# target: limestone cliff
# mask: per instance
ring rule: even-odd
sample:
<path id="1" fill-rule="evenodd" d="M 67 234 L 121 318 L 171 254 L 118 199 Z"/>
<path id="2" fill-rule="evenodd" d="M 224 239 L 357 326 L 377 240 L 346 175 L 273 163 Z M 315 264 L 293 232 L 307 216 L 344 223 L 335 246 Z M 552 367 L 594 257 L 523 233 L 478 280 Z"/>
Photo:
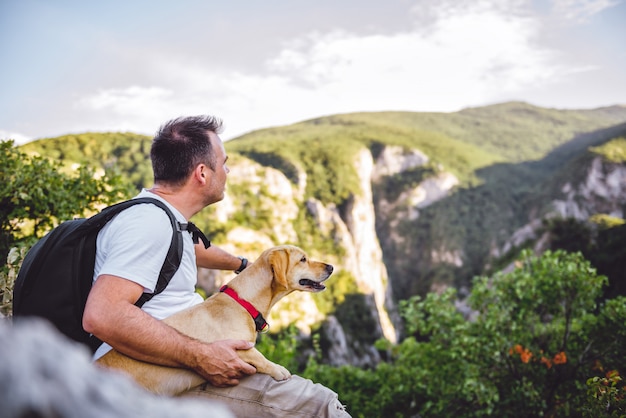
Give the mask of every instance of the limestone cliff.
<path id="1" fill-rule="evenodd" d="M 558 184 L 558 192 L 550 202 L 546 211 L 540 216 L 530 217 L 529 223 L 519 228 L 495 255 L 502 255 L 531 241 L 536 252 L 541 252 L 547 248 L 548 237 L 543 230 L 544 219 L 556 218 L 571 218 L 581 221 L 587 221 L 594 215 L 601 214 L 623 219 L 626 206 L 626 164 L 611 162 L 599 156 L 590 156 L 584 159 L 584 163 L 576 168 L 580 175 L 574 178 L 570 177 Z"/>
<path id="2" fill-rule="evenodd" d="M 562 186 L 561 195 L 553 201 L 554 212 L 563 217 L 571 217 L 581 220 L 585 220 L 597 213 L 606 214 L 618 218 L 624 218 L 624 209 L 626 205 L 626 166 L 622 164 L 617 164 L 606 161 L 601 156 L 596 156 L 591 160 L 585 177 L 577 183 L 569 181 Z"/>

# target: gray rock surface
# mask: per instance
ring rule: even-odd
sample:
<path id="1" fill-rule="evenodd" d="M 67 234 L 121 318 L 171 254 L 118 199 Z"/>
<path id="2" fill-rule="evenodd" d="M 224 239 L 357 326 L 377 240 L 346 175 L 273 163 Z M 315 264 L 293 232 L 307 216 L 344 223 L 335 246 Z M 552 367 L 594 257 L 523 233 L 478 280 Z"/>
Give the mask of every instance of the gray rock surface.
<path id="1" fill-rule="evenodd" d="M 127 377 L 99 369 L 91 362 L 90 354 L 87 349 L 65 338 L 44 320 L 22 319 L 12 322 L 8 319 L 0 319 L 0 416 L 8 418 L 29 417 L 48 418 L 123 418 L 127 417 L 176 418 L 198 417 L 229 418 L 234 417 L 224 406 L 207 401 L 158 397 L 143 390 Z"/>

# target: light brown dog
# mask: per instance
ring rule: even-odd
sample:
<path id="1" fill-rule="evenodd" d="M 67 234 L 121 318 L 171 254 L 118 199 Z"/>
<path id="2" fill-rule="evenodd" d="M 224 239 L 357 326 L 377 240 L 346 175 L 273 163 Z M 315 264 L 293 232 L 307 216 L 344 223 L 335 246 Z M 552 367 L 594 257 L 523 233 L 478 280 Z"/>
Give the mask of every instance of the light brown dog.
<path id="1" fill-rule="evenodd" d="M 280 299 L 296 290 L 314 292 L 325 290 L 323 283 L 331 274 L 334 267 L 325 263 L 309 260 L 303 249 L 293 246 L 279 246 L 264 251 L 256 261 L 228 283 L 228 287 L 236 292 L 240 298 L 247 301 L 267 319 L 270 310 Z M 237 339 L 255 342 L 257 334 L 255 323 L 250 313 L 230 295 L 220 292 L 208 298 L 202 303 L 166 318 L 164 322 L 185 334 L 202 341 L 207 342 L 229 339 Z M 154 393 L 166 395 L 176 395 L 205 382 L 201 376 L 190 370 L 161 366 L 132 359 L 116 351 L 112 350 L 97 361 L 101 366 L 121 370 L 131 376 L 141 385 Z M 266 359 L 256 348 L 238 351 L 241 358 L 255 367 L 258 372 L 268 374 L 278 381 L 288 379 L 291 375 L 287 369 Z"/>

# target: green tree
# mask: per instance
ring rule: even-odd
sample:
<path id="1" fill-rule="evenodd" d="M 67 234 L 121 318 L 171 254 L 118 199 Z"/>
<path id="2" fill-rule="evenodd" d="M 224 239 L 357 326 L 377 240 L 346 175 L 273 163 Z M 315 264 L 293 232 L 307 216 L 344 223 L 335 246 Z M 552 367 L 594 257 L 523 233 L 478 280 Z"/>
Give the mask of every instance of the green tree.
<path id="1" fill-rule="evenodd" d="M 119 175 L 109 171 L 98 177 L 90 167 L 80 166 L 72 170 L 64 166 L 61 162 L 49 160 L 39 156 L 30 156 L 21 152 L 14 146 L 13 141 L 1 141 L 0 146 L 0 223 L 0 228 L 3 238 L 3 255 L 6 255 L 7 245 L 15 239 L 30 236 L 39 237 L 60 220 L 65 220 L 77 215 L 82 215 L 89 210 L 95 210 L 99 204 L 108 204 L 121 200 L 129 195 L 130 190 Z"/>
<path id="2" fill-rule="evenodd" d="M 588 377 L 599 349 L 591 335 L 595 332 L 590 325 L 597 319 L 598 309 L 597 303 L 607 282 L 606 277 L 597 275 L 595 269 L 578 253 L 567 253 L 563 251 L 549 252 L 538 258 L 526 250 L 516 263 L 514 272 L 506 275 L 499 275 L 492 279 L 483 277 L 475 281 L 470 305 L 479 312 L 479 318 L 475 323 L 490 342 L 490 350 L 482 354 L 496 353 L 488 378 L 498 386 L 499 407 L 501 416 L 515 416 L 509 411 L 524 410 L 534 416 L 572 416 L 580 403 L 580 398 L 584 393 L 584 383 Z"/>
<path id="3" fill-rule="evenodd" d="M 417 296 L 403 302 L 402 307 L 407 337 L 397 346 L 378 344 L 392 353 L 391 361 L 379 364 L 374 370 L 363 370 L 350 366 L 336 369 L 313 362 L 302 374 L 314 380 L 323 382 L 336 391 L 355 417 L 395 417 L 416 416 L 441 417 L 525 417 L 529 416 L 578 417 L 598 409 L 607 399 L 594 384 L 610 371 L 614 383 L 626 368 L 623 350 L 626 345 L 626 298 L 620 297 L 598 304 L 606 282 L 579 253 L 556 251 L 537 256 L 525 251 L 510 273 L 476 278 L 468 303 L 472 311 L 468 320 L 456 308 L 456 293 L 452 288 L 440 294 L 430 293 L 423 299 Z M 623 385 L 619 385 L 610 398 L 612 409 L 624 407 Z"/>

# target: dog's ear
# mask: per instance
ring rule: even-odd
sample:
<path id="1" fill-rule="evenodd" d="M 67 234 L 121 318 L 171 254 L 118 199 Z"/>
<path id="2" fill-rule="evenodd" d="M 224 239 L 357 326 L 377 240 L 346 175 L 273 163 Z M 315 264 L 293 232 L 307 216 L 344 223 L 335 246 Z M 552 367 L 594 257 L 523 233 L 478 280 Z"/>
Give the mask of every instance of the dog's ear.
<path id="1" fill-rule="evenodd" d="M 289 267 L 289 255 L 287 249 L 278 249 L 269 253 L 269 263 L 272 269 L 275 280 L 284 287 L 288 287 L 286 275 Z"/>

